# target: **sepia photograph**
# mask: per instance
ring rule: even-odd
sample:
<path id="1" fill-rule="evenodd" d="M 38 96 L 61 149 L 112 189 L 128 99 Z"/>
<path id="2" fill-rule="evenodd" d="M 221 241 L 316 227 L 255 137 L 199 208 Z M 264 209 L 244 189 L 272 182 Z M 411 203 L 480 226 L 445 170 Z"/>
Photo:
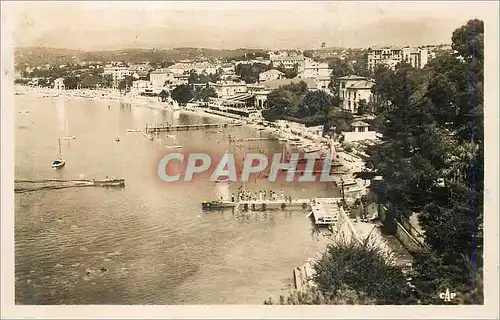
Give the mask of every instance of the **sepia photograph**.
<path id="1" fill-rule="evenodd" d="M 376 312 L 358 308 L 383 307 L 399 316 L 436 317 L 444 309 L 455 317 L 498 316 L 498 2 L 491 2 L 221 1 L 124 2 L 106 1 L 12 2 L 2 2 L 2 281 L 2 302 L 12 306 L 8 318 L 21 309 L 38 318 L 55 316 L 29 307 L 70 306 L 65 317 L 83 317 L 77 306 L 113 306 L 176 306 L 175 317 L 183 317 L 193 305 L 256 308 L 260 315 L 240 310 L 234 317 L 317 317 L 303 310 L 328 306 L 323 317 L 376 316 Z M 433 307 L 426 314 L 392 307 Z M 98 311 L 88 311 L 88 317 L 105 317 Z M 296 310 L 287 315 L 265 310 Z M 210 317 L 208 308 L 196 317 Z"/>

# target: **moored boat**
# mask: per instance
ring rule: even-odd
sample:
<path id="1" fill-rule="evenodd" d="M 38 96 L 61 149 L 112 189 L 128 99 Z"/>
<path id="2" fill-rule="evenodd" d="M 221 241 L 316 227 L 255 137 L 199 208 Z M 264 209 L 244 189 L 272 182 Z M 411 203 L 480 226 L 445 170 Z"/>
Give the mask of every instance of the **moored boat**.
<path id="1" fill-rule="evenodd" d="M 65 166 L 65 161 L 62 157 L 61 147 L 60 138 L 58 141 L 58 154 L 55 160 L 52 162 L 51 167 L 55 169 L 57 169 L 61 168 Z"/>
<path id="2" fill-rule="evenodd" d="M 228 201 L 215 200 L 211 201 L 206 201 L 202 202 L 202 209 L 205 210 L 213 210 L 229 208 L 233 208 L 237 205 L 236 204 L 235 202 Z"/>

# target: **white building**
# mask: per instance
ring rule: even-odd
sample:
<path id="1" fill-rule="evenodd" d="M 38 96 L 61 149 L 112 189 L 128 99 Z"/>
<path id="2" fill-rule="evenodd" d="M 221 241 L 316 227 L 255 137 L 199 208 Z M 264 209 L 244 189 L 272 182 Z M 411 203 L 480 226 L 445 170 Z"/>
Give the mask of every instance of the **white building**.
<path id="1" fill-rule="evenodd" d="M 429 59 L 429 54 L 428 49 L 411 47 L 375 47 L 371 48 L 368 48 L 368 59 L 367 64 L 369 70 L 374 71 L 376 66 L 383 63 L 392 69 L 394 69 L 397 64 L 401 62 L 406 62 L 416 68 L 423 68 L 427 63 Z"/>
<path id="2" fill-rule="evenodd" d="M 254 107 L 257 109 L 266 109 L 268 105 L 267 100 L 267 98 L 271 90 L 266 89 L 266 86 L 262 84 L 248 84 L 247 87 L 247 92 L 253 95 L 254 99 Z"/>
<path id="3" fill-rule="evenodd" d="M 375 131 L 370 131 L 369 128 L 369 124 L 362 121 L 356 121 L 351 124 L 352 130 L 351 132 L 341 132 L 344 137 L 344 141 L 347 142 L 351 142 L 367 140 L 377 140 L 380 135 Z"/>
<path id="4" fill-rule="evenodd" d="M 138 94 L 141 93 L 153 93 L 153 86 L 151 82 L 152 81 L 142 80 L 136 80 L 138 81 L 133 81 L 132 84 L 131 91 Z"/>
<path id="5" fill-rule="evenodd" d="M 225 98 L 237 95 L 238 94 L 247 92 L 247 86 L 245 82 L 232 82 L 220 81 L 216 83 L 209 83 L 210 87 L 214 88 L 218 96 L 218 98 Z"/>
<path id="6" fill-rule="evenodd" d="M 127 76 L 131 76 L 132 75 L 132 71 L 127 67 L 113 66 L 105 66 L 103 74 L 106 75 L 112 75 L 114 81 L 116 82 L 122 80 Z"/>
<path id="7" fill-rule="evenodd" d="M 167 68 L 161 68 L 163 69 L 158 69 L 150 73 L 150 80 L 154 92 L 158 93 L 165 88 L 169 89 L 170 88 L 174 88 L 180 85 L 188 84 L 188 80 L 189 76 L 185 74 L 175 72 Z"/>
<path id="8" fill-rule="evenodd" d="M 59 90 L 65 90 L 64 78 L 58 78 L 54 80 L 54 89 Z"/>
<path id="9" fill-rule="evenodd" d="M 267 71 L 266 71 L 259 74 L 259 82 L 263 82 L 264 81 L 281 79 L 285 77 L 285 74 L 282 72 L 276 69 L 272 69 Z"/>
<path id="10" fill-rule="evenodd" d="M 328 91 L 328 87 L 331 80 L 330 77 L 333 70 L 328 68 L 328 63 L 322 63 L 316 62 L 310 59 L 307 59 L 304 64 L 304 68 L 298 73 L 298 78 L 308 78 L 313 79 L 317 82 L 317 86 L 319 90 Z"/>
<path id="11" fill-rule="evenodd" d="M 205 75 L 213 74 L 217 73 L 217 72 L 220 67 L 221 66 L 214 65 L 207 62 L 195 62 L 193 63 L 177 63 L 167 68 L 170 71 L 179 74 L 184 73 L 188 73 L 192 71 L 194 71 L 198 74 L 207 74 Z"/>
<path id="12" fill-rule="evenodd" d="M 285 55 L 274 55 L 270 57 L 271 63 L 272 63 L 274 67 L 278 67 L 282 65 L 287 69 L 293 69 L 296 65 L 298 68 L 299 73 L 304 67 L 305 59 L 303 55 L 291 55 L 293 56 Z"/>
<path id="13" fill-rule="evenodd" d="M 339 94 L 341 102 L 341 108 L 346 111 L 353 113 L 357 113 L 360 100 L 364 99 L 367 104 L 373 101 L 372 88 L 374 84 L 373 80 L 365 77 L 354 75 L 338 78 L 339 84 Z"/>

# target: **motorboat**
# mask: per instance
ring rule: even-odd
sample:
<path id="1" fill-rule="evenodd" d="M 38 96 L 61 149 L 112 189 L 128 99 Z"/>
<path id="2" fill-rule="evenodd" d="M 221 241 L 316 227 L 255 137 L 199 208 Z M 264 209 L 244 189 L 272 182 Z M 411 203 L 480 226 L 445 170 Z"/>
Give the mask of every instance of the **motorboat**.
<path id="1" fill-rule="evenodd" d="M 214 200 L 212 201 L 206 201 L 202 202 L 202 209 L 205 210 L 214 210 L 230 208 L 234 208 L 236 206 L 236 202 L 218 200 Z"/>
<path id="2" fill-rule="evenodd" d="M 65 160 L 63 159 L 57 159 L 53 161 L 51 167 L 55 169 L 61 168 L 65 166 Z"/>

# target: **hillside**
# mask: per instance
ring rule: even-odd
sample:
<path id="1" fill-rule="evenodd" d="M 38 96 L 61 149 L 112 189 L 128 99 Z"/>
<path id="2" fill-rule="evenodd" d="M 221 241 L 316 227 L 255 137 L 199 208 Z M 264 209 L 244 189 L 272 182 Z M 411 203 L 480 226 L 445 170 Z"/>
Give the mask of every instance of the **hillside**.
<path id="1" fill-rule="evenodd" d="M 204 57 L 209 59 L 218 58 L 234 58 L 249 53 L 264 53 L 265 51 L 261 49 L 251 49 L 241 48 L 233 50 L 224 50 L 201 48 L 185 48 L 163 49 L 128 49 L 113 51 L 85 51 L 66 49 L 30 47 L 24 48 L 15 48 L 15 62 L 18 67 L 27 66 L 39 66 L 47 64 L 56 65 L 60 64 L 77 63 L 84 61 L 100 61 L 104 63 L 112 61 L 124 61 L 130 63 L 139 63 L 145 61 L 149 61 L 153 63 L 164 61 L 176 61 L 188 59 L 192 59 Z"/>

